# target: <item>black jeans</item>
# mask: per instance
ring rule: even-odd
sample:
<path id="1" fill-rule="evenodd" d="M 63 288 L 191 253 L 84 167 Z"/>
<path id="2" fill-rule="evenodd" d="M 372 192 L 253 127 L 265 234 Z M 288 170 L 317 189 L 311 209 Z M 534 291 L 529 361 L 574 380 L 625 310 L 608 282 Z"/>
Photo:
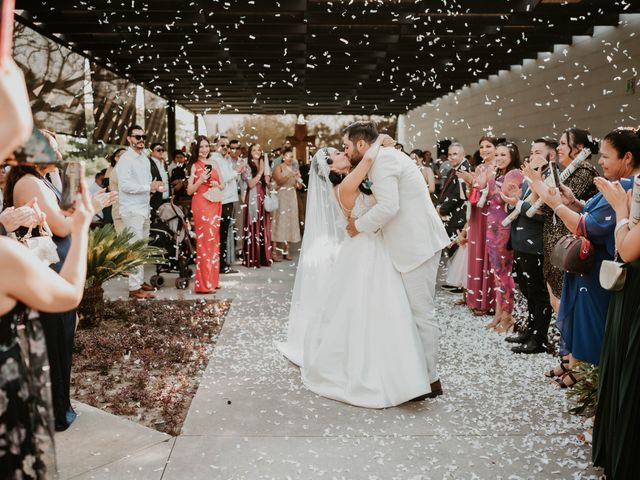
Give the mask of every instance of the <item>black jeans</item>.
<path id="1" fill-rule="evenodd" d="M 220 232 L 220 271 L 223 272 L 229 269 L 228 254 L 227 250 L 229 229 L 235 217 L 234 210 L 234 203 L 230 202 L 222 205 Z"/>
<path id="2" fill-rule="evenodd" d="M 527 300 L 528 312 L 528 317 L 527 328 L 534 338 L 538 340 L 542 343 L 547 344 L 548 338 L 548 332 L 552 311 L 550 303 L 549 296 L 545 283 L 543 273 L 543 255 L 538 255 L 515 251 L 515 260 L 516 280 L 519 288 Z"/>

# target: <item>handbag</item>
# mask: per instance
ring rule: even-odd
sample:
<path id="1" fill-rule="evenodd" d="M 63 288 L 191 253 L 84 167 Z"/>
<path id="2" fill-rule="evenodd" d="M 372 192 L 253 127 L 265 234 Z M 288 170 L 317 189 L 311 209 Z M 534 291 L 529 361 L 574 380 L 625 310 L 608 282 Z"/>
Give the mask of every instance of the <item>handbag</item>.
<path id="1" fill-rule="evenodd" d="M 207 200 L 211 202 L 222 202 L 222 190 L 216 187 L 210 187 L 208 190 L 203 193 L 203 197 Z"/>
<path id="2" fill-rule="evenodd" d="M 264 210 L 269 213 L 273 212 L 277 210 L 279 205 L 277 194 L 276 190 L 271 190 L 265 195 L 263 203 Z"/>
<path id="3" fill-rule="evenodd" d="M 627 264 L 614 260 L 604 260 L 601 265 L 599 276 L 599 280 L 602 287 L 607 290 L 614 291 L 618 291 L 623 289 L 626 281 L 627 269 L 626 270 Z"/>
<path id="4" fill-rule="evenodd" d="M 477 205 L 478 201 L 480 200 L 481 194 L 480 190 L 479 188 L 474 186 L 471 190 L 468 197 L 468 200 L 471 205 Z"/>
<path id="5" fill-rule="evenodd" d="M 37 226 L 39 230 L 39 236 L 35 237 L 32 236 L 33 227 L 30 227 L 27 232 L 20 240 L 36 257 L 48 265 L 59 263 L 60 259 L 57 252 L 57 248 L 52 238 L 52 233 L 46 221 Z"/>
<path id="6" fill-rule="evenodd" d="M 627 273 L 627 264 L 619 261 L 619 256 L 617 250 L 616 251 L 613 260 L 603 260 L 600 268 L 599 277 L 600 284 L 604 289 L 612 291 L 619 291 L 623 289 L 625 285 Z"/>
<path id="7" fill-rule="evenodd" d="M 582 216 L 577 226 L 575 234 L 569 234 L 562 237 L 556 244 L 552 252 L 551 259 L 552 265 L 566 272 L 575 274 L 584 275 L 590 273 L 593 268 L 595 257 L 595 250 L 593 246 L 586 236 L 585 216 Z M 578 233 L 582 227 L 583 236 Z"/>

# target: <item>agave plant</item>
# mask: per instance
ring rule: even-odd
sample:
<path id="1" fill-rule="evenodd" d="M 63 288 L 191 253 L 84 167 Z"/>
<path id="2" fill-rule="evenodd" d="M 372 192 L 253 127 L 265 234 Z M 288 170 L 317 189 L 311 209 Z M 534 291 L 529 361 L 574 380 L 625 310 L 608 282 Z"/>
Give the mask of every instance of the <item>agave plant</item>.
<path id="1" fill-rule="evenodd" d="M 90 231 L 87 260 L 87 274 L 83 299 L 78 309 L 78 313 L 85 326 L 92 326 L 100 323 L 104 306 L 103 287 L 104 283 L 113 278 L 133 272 L 138 267 L 148 264 L 158 264 L 165 263 L 162 249 L 148 245 L 148 240 L 142 240 L 132 241 L 133 233 L 128 230 L 118 234 L 112 224 Z"/>

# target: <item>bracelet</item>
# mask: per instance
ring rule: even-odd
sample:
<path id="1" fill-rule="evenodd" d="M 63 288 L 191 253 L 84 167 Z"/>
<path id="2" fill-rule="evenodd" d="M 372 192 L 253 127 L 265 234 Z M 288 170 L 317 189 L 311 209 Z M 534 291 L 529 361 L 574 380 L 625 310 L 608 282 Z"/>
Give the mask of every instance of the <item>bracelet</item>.
<path id="1" fill-rule="evenodd" d="M 614 232 L 614 238 L 616 237 L 619 230 L 626 225 L 630 224 L 629 223 L 629 219 L 627 218 L 622 218 L 621 220 L 617 222 Z"/>
<path id="2" fill-rule="evenodd" d="M 558 205 L 554 208 L 553 209 L 553 215 L 555 216 L 557 212 L 557 210 L 561 207 L 566 206 L 562 203 Z"/>

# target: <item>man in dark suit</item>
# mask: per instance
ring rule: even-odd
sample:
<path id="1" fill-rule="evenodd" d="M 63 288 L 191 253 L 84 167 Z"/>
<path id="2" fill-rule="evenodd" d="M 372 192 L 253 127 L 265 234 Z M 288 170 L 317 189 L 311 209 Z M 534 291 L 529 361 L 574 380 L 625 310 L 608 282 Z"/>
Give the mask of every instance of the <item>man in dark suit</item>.
<path id="1" fill-rule="evenodd" d="M 513 353 L 533 354 L 546 352 L 548 343 L 548 330 L 551 318 L 552 310 L 543 275 L 543 231 L 544 217 L 540 212 L 530 218 L 525 214 L 532 206 L 526 199 L 531 191 L 526 181 L 520 189 L 514 186 L 511 191 L 503 195 L 503 199 L 509 206 L 510 211 L 516 209 L 519 213 L 518 217 L 511 223 L 511 232 L 510 241 L 514 251 L 514 276 L 519 288 L 527 300 L 528 318 L 524 331 L 516 335 L 506 338 L 507 342 L 518 344 L 512 348 Z M 545 145 L 545 141 L 541 139 L 534 142 L 530 159 L 533 168 L 543 170 L 547 161 L 551 157 L 552 145 Z M 538 154 L 536 147 L 545 148 Z"/>
<path id="2" fill-rule="evenodd" d="M 438 211 L 445 225 L 447 233 L 451 239 L 455 238 L 466 222 L 466 206 L 467 204 L 465 183 L 458 178 L 457 173 L 460 171 L 469 171 L 470 166 L 464 155 L 464 148 L 460 143 L 454 142 L 449 146 L 448 153 L 448 159 L 452 167 L 449 171 L 438 199 Z M 450 257 L 453 254 L 455 247 L 452 247 L 447 250 Z"/>

